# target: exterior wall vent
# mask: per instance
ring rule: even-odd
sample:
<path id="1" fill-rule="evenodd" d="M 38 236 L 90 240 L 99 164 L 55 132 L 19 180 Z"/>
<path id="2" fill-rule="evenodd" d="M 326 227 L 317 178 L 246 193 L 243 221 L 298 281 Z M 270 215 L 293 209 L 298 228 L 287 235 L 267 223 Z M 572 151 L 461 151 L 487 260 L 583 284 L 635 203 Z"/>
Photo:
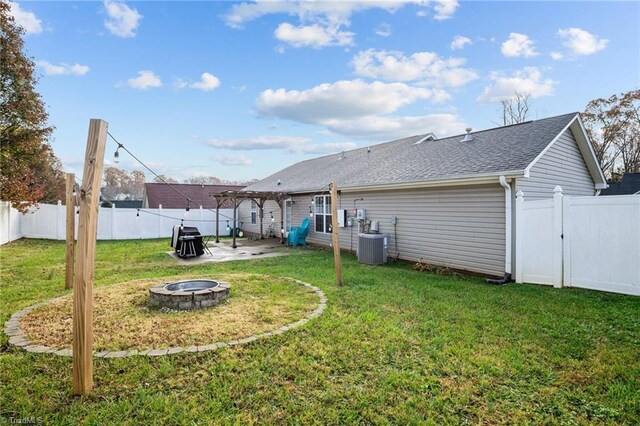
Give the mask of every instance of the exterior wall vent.
<path id="1" fill-rule="evenodd" d="M 386 234 L 359 234 L 357 253 L 357 257 L 359 262 L 372 265 L 387 264 L 387 243 L 388 239 Z"/>

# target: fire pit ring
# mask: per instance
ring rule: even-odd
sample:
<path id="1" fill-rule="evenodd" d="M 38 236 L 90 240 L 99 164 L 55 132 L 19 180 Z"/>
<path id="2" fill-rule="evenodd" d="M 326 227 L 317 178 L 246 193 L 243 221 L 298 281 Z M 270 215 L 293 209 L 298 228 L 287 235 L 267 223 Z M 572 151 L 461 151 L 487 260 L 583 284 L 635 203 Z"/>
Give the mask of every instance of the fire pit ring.
<path id="1" fill-rule="evenodd" d="M 171 309 L 188 310 L 197 309 L 214 306 L 229 298 L 230 294 L 230 284 L 226 282 L 204 279 L 192 279 L 157 285 L 149 289 L 150 300 L 152 305 Z"/>

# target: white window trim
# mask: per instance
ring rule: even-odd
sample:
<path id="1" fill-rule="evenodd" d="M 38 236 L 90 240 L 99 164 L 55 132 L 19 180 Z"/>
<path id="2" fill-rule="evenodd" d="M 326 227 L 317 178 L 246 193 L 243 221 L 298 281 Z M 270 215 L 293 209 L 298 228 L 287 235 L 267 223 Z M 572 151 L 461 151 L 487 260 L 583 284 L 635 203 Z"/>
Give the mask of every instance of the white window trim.
<path id="1" fill-rule="evenodd" d="M 257 224 L 258 212 L 258 207 L 257 203 L 253 200 L 251 200 L 250 215 L 251 220 L 251 224 Z"/>
<path id="2" fill-rule="evenodd" d="M 326 217 L 331 217 L 331 209 L 326 207 L 330 206 L 331 199 L 331 195 L 315 195 L 314 198 L 314 206 L 313 210 L 314 214 L 313 227 L 314 232 L 319 233 L 328 234 L 332 233 L 328 229 Z M 320 215 L 324 217 L 323 222 L 323 231 L 317 231 L 316 226 L 316 216 Z M 318 205 L 318 201 L 321 197 L 323 200 L 323 213 L 317 213 L 316 209 Z"/>

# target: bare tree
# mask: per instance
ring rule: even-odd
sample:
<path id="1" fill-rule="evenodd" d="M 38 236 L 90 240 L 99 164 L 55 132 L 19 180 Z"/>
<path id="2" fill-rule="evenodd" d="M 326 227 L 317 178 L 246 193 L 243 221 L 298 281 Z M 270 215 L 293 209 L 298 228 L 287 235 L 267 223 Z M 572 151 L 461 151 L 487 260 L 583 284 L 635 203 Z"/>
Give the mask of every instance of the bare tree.
<path id="1" fill-rule="evenodd" d="M 582 117 L 597 158 L 603 171 L 607 177 L 617 179 L 625 173 L 640 172 L 640 90 L 634 90 L 618 95 L 614 95 L 606 99 L 600 98 L 590 101 L 587 105 Z"/>
<path id="2" fill-rule="evenodd" d="M 501 101 L 502 111 L 501 119 L 503 126 L 521 123 L 527 121 L 529 111 L 531 104 L 531 94 L 516 91 L 514 96 Z"/>

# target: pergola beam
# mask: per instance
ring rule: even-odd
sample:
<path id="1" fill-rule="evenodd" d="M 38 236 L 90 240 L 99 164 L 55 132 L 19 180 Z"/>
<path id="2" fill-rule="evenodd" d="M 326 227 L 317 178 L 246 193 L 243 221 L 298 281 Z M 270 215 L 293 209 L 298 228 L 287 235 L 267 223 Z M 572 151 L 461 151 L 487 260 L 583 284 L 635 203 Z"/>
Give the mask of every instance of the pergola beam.
<path id="1" fill-rule="evenodd" d="M 233 220 L 233 229 L 232 233 L 233 239 L 232 247 L 236 248 L 236 235 L 237 207 L 245 200 L 254 200 L 258 206 L 260 218 L 260 237 L 264 239 L 263 230 L 263 220 L 264 204 L 270 200 L 275 201 L 281 209 L 281 230 L 280 234 L 281 243 L 284 244 L 284 201 L 290 197 L 288 193 L 273 191 L 245 191 L 231 190 L 233 191 L 213 192 L 208 195 L 216 200 L 216 242 L 219 242 L 218 234 L 219 222 L 219 207 L 226 201 L 232 201 L 234 211 Z"/>

